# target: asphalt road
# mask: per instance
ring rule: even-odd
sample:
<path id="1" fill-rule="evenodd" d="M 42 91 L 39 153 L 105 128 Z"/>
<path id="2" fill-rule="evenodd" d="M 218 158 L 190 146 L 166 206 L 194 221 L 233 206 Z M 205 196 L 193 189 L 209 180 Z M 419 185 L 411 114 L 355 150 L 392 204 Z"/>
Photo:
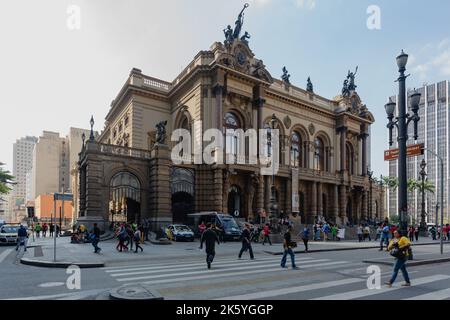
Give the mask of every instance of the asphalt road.
<path id="1" fill-rule="evenodd" d="M 218 254 L 211 270 L 207 270 L 205 261 L 197 253 L 194 257 L 186 249 L 186 254 L 177 259 L 165 259 L 161 256 L 156 259 L 133 261 L 134 253 L 123 253 L 130 256 L 130 262 L 113 264 L 105 268 L 81 270 L 81 289 L 69 290 L 66 283 L 71 274 L 67 274 L 65 269 L 48 269 L 21 265 L 14 247 L 0 247 L 0 266 L 1 274 L 0 299 L 70 299 L 95 299 L 111 289 L 126 284 L 147 283 L 167 299 L 184 299 L 193 300 L 212 299 L 253 300 L 264 299 L 275 300 L 336 299 L 340 300 L 357 299 L 450 299 L 450 263 L 412 267 L 408 269 L 414 286 L 410 288 L 399 287 L 403 280 L 401 273 L 394 288 L 368 289 L 367 282 L 369 276 L 367 272 L 368 265 L 360 262 L 365 259 L 373 259 L 385 257 L 386 253 L 375 250 L 362 250 L 305 254 L 297 255 L 297 264 L 301 270 L 280 269 L 280 257 L 262 253 L 260 245 L 255 245 L 256 260 L 251 262 L 246 254 L 242 260 L 237 260 L 238 243 L 227 243 L 222 255 L 218 249 Z M 392 267 L 379 265 L 382 284 L 389 279 Z M 424 246 L 416 249 L 424 253 L 438 250 L 437 246 Z M 180 245 L 197 251 L 198 243 Z M 170 255 L 171 247 L 161 248 L 161 255 Z"/>

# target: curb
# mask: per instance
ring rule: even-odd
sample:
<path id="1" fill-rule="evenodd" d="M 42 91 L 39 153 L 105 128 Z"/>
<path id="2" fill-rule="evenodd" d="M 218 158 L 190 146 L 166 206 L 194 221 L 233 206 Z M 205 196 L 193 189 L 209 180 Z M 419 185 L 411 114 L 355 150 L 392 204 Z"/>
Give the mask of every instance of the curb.
<path id="1" fill-rule="evenodd" d="M 65 262 L 56 262 L 37 260 L 30 259 L 26 258 L 22 258 L 20 261 L 22 264 L 27 265 L 39 267 L 52 268 L 66 268 L 70 266 L 78 266 L 78 267 L 83 269 L 92 268 L 97 268 L 104 267 L 105 264 L 103 262 L 87 263 Z"/>
<path id="2" fill-rule="evenodd" d="M 420 260 L 414 261 L 408 261 L 406 265 L 411 267 L 424 265 L 435 264 L 450 262 L 450 258 L 441 258 L 439 259 Z M 365 260 L 361 261 L 364 263 L 377 264 L 392 266 L 394 266 L 393 262 L 380 261 L 370 260 Z"/>

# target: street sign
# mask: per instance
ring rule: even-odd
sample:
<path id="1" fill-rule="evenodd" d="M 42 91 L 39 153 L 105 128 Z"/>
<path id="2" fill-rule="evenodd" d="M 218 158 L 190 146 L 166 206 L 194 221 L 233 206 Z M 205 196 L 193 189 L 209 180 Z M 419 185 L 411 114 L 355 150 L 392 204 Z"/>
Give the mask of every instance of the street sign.
<path id="1" fill-rule="evenodd" d="M 422 155 L 424 155 L 425 149 L 425 145 L 423 144 L 419 144 L 415 145 L 411 145 L 407 147 L 407 157 L 416 157 Z M 393 149 L 385 151 L 384 155 L 385 161 L 391 161 L 398 160 L 399 156 L 399 149 Z"/>
<path id="2" fill-rule="evenodd" d="M 65 194 L 55 193 L 54 196 L 54 200 L 56 201 L 60 200 L 61 201 L 73 201 L 73 195 L 71 194 Z"/>

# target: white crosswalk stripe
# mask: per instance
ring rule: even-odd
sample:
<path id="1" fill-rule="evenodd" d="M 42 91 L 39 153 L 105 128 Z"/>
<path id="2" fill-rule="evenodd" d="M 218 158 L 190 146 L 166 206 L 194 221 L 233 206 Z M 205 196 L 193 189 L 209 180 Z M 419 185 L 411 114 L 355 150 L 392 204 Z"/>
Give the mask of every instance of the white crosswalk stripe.
<path id="1" fill-rule="evenodd" d="M 407 300 L 414 300 L 423 301 L 432 300 L 436 301 L 439 300 L 443 300 L 450 299 L 450 289 L 443 289 L 445 290 L 441 290 L 425 294 L 406 299 Z"/>
<path id="2" fill-rule="evenodd" d="M 397 287 L 391 288 L 383 287 L 380 289 L 365 289 L 352 291 L 320 297 L 311 300 L 328 300 L 326 301 L 335 300 L 347 300 L 360 299 L 375 295 L 387 293 L 407 288 L 401 287 Z M 413 280 L 414 286 L 418 286 L 434 282 L 450 279 L 450 276 L 446 275 L 435 275 L 433 276 L 424 277 Z"/>
<path id="3" fill-rule="evenodd" d="M 103 268 L 104 272 L 121 283 L 135 283 L 156 284 L 162 284 L 178 282 L 185 282 L 205 279 L 209 279 L 212 275 L 216 278 L 230 278 L 238 276 L 265 274 L 272 272 L 279 272 L 283 270 L 280 267 L 281 256 L 270 256 L 258 258 L 254 261 L 246 260 L 238 260 L 235 257 L 216 259 L 213 264 L 213 269 L 207 271 L 205 262 L 183 262 L 166 264 L 144 265 L 136 265 L 127 267 L 123 266 Z M 299 257 L 296 261 L 301 270 L 334 268 L 350 263 L 345 261 L 332 261 L 328 259 L 316 259 L 309 257 Z"/>

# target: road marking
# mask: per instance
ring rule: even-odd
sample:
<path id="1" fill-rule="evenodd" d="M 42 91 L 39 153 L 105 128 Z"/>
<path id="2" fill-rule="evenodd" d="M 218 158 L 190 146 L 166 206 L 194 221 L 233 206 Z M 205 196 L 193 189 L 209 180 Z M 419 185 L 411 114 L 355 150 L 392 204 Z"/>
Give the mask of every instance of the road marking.
<path id="1" fill-rule="evenodd" d="M 234 262 L 229 264 L 215 265 L 215 270 L 210 272 L 221 272 L 229 270 L 237 270 L 254 269 L 254 267 L 270 267 L 275 265 L 279 265 L 281 263 L 278 261 L 263 261 L 259 262 L 255 261 L 251 263 L 238 263 Z M 195 274 L 198 271 L 204 271 L 206 264 L 204 263 L 195 268 L 193 267 L 188 267 L 180 266 L 179 268 L 175 268 L 163 270 L 151 270 L 131 272 L 121 273 L 115 274 L 111 274 L 112 277 L 118 277 L 130 275 L 136 275 L 156 273 L 160 273 L 161 271 L 165 271 L 169 272 L 190 270 L 201 269 L 196 271 L 180 274 L 181 275 Z M 324 262 L 332 261 L 327 259 L 314 260 L 316 261 L 303 262 L 307 264 L 309 263 Z M 238 267 L 236 268 L 231 268 L 229 267 Z M 227 268 L 223 270 L 222 268 Z M 218 269 L 219 266 L 221 269 Z"/>
<path id="2" fill-rule="evenodd" d="M 216 299 L 214 300 L 254 300 L 267 298 L 302 292 L 322 289 L 363 282 L 364 281 L 360 279 L 353 278 L 349 279 L 345 279 L 336 281 L 325 282 L 306 285 L 288 288 L 266 291 L 227 297 Z"/>
<path id="3" fill-rule="evenodd" d="M 404 287 L 400 287 L 388 288 L 385 286 L 379 290 L 375 289 L 372 290 L 368 289 L 359 290 L 343 293 L 326 296 L 320 297 L 311 300 L 349 300 L 367 297 L 369 296 L 381 294 L 399 290 L 401 289 L 405 289 Z M 436 275 L 432 276 L 415 279 L 412 285 L 416 286 L 438 281 L 443 280 L 450 279 L 450 276 L 446 275 Z"/>
<path id="4" fill-rule="evenodd" d="M 50 283 L 45 283 L 38 285 L 38 287 L 47 288 L 54 287 L 63 286 L 66 284 L 63 282 L 48 282 Z"/>
<path id="5" fill-rule="evenodd" d="M 79 292 L 73 292 L 60 294 L 50 295 L 38 296 L 24 297 L 5 299 L 6 300 L 49 300 L 63 298 L 71 296 L 80 297 L 80 296 L 87 297 L 89 296 L 98 294 L 105 291 L 105 289 L 93 289 L 95 290 L 91 290 Z"/>
<path id="6" fill-rule="evenodd" d="M 0 262 L 1 264 L 14 249 L 8 249 L 6 250 L 0 254 Z"/>
<path id="7" fill-rule="evenodd" d="M 188 277 L 172 278 L 168 279 L 156 280 L 144 282 L 144 284 L 157 284 L 177 282 L 181 282 L 198 280 L 207 279 L 211 279 L 212 276 L 209 273 L 211 272 L 202 272 L 207 274 L 205 275 Z M 257 273 L 261 273 L 263 271 L 258 269 L 258 270 L 243 271 L 231 273 L 224 273 L 212 275 L 214 279 L 228 277 L 253 274 Z M 263 270 L 264 273 L 273 272 L 284 272 L 280 267 L 276 268 L 268 269 Z M 335 262 L 325 263 L 321 265 L 338 265 L 343 264 L 348 262 Z M 317 265 L 312 265 L 310 266 L 303 266 L 300 270 L 313 268 Z M 169 273 L 168 277 L 172 276 Z"/>
<path id="8" fill-rule="evenodd" d="M 181 262 L 175 265 L 164 265 L 150 266 L 148 265 L 144 267 L 138 267 L 126 268 L 110 270 L 105 270 L 106 273 L 127 272 L 133 271 L 156 270 L 162 269 L 165 270 L 171 267 L 188 267 L 205 266 L 206 261 L 199 263 L 184 264 Z M 277 259 L 271 258 L 265 258 L 257 259 L 253 261 L 249 260 L 239 260 L 233 259 L 214 261 L 214 266 L 223 266 L 232 264 L 236 264 L 240 265 L 245 264 L 255 264 L 263 262 L 276 261 L 281 261 L 281 258 Z M 307 262 L 313 260 L 313 258 L 307 258 L 305 259 L 299 261 L 301 262 Z"/>
<path id="9" fill-rule="evenodd" d="M 183 276 L 192 275 L 205 272 L 204 267 L 200 270 L 192 271 L 193 272 L 170 273 L 148 276 L 135 277 L 129 278 L 117 279 L 118 281 L 123 282 L 128 281 L 143 280 L 161 278 L 168 277 Z M 222 273 L 230 271 L 245 270 L 251 269 L 254 270 L 256 265 L 250 265 L 243 267 L 244 266 L 239 266 L 235 268 L 220 269 L 208 270 L 208 274 L 218 273 Z M 258 268 L 274 267 L 274 264 L 266 264 L 264 265 L 257 265 Z M 321 262 L 331 261 L 327 259 L 322 259 L 314 261 L 315 265 L 312 266 L 320 266 L 316 263 Z M 113 277 L 120 276 L 133 275 L 133 273 L 126 274 L 112 275 Z M 156 271 L 148 271 L 147 273 L 153 273 Z M 177 271 L 177 269 L 173 269 L 175 270 L 170 271 Z M 183 268 L 179 269 L 183 271 Z M 160 270 L 155 272 L 161 272 Z M 277 269 L 281 269 L 280 267 Z M 188 268 L 191 269 L 193 268 Z"/>
<path id="10" fill-rule="evenodd" d="M 426 294 L 421 295 L 406 299 L 404 300 L 423 300 L 421 301 L 430 300 L 444 300 L 450 298 L 450 289 L 445 289 L 443 290 L 437 291 Z"/>

